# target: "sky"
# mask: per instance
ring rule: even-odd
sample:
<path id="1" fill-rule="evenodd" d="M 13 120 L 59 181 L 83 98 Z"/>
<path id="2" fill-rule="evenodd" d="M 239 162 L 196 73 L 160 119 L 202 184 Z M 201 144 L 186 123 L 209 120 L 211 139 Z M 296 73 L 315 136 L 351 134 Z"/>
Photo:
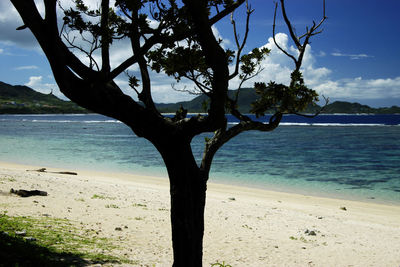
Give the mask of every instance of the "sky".
<path id="1" fill-rule="evenodd" d="M 400 24 L 398 17 L 400 6 L 400 0 L 326 0 L 326 14 L 328 18 L 323 25 L 323 32 L 313 37 L 305 55 L 302 70 L 307 85 L 315 90 L 322 96 L 328 97 L 331 103 L 337 100 L 355 102 L 376 107 L 400 105 Z M 0 0 L 0 81 L 14 85 L 25 85 L 44 93 L 52 92 L 60 97 L 65 98 L 58 89 L 46 58 L 29 30 L 15 31 L 23 22 L 9 0 Z M 249 0 L 250 6 L 254 11 L 251 16 L 249 37 L 245 47 L 246 53 L 257 47 L 269 47 L 272 53 L 262 62 L 263 72 L 245 85 L 251 87 L 254 82 L 265 82 L 274 81 L 287 84 L 290 79 L 290 74 L 294 66 L 292 61 L 278 50 L 272 41 L 272 30 L 274 7 L 274 0 Z M 313 20 L 317 22 L 322 18 L 322 0 L 285 0 L 287 12 L 298 35 L 302 35 Z M 154 100 L 159 103 L 177 102 L 192 99 L 193 95 L 175 91 L 172 87 L 176 89 L 193 88 L 192 84 L 187 81 L 178 82 L 164 75 L 152 73 L 152 84 Z M 223 48 L 236 49 L 229 17 L 213 26 L 214 34 L 223 40 Z M 281 15 L 278 11 L 277 19 L 276 38 L 279 44 L 290 52 L 295 53 L 294 45 L 289 36 Z M 129 56 L 130 49 L 127 41 L 116 42 L 111 52 L 111 66 L 115 67 Z M 130 89 L 125 75 L 120 75 L 115 80 L 124 92 L 135 98 L 134 92 Z M 234 16 L 242 37 L 244 26 L 244 9 L 235 12 Z M 237 89 L 238 80 L 232 80 L 229 85 L 230 89 Z M 38 9 L 43 11 L 43 2 L 37 0 Z M 62 4 L 66 6 L 71 5 L 71 0 L 62 0 Z M 95 6 L 96 0 L 84 1 Z M 88 62 L 84 55 L 78 56 L 84 62 Z M 134 73 L 138 68 L 134 66 L 129 69 Z M 63 14 L 59 14 L 60 20 Z"/>

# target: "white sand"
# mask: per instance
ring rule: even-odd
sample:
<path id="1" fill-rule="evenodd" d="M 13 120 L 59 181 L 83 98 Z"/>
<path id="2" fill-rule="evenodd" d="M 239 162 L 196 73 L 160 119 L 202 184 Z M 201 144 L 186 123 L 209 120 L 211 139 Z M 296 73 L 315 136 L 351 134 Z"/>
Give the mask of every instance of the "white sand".
<path id="1" fill-rule="evenodd" d="M 305 196 L 214 184 L 209 184 L 205 220 L 204 253 L 204 266 L 223 261 L 233 266 L 386 266 L 396 267 L 400 266 L 400 206 L 393 206 Z M 61 170 L 78 172 L 78 176 L 48 173 L 27 172 L 26 169 L 39 169 L 40 167 L 24 166 L 5 163 L 0 163 L 0 214 L 7 210 L 9 216 L 42 216 L 46 214 L 55 218 L 67 218 L 82 224 L 83 228 L 99 231 L 99 236 L 105 236 L 118 240 L 119 249 L 116 253 L 139 262 L 138 266 L 171 266 L 172 260 L 171 237 L 169 214 L 169 192 L 167 179 L 121 174 L 92 173 L 74 170 Z M 49 195 L 45 197 L 39 196 L 23 198 L 8 193 L 11 188 L 28 190 L 35 189 L 47 191 Z M 316 237 L 305 234 L 306 229 L 316 231 Z M 103 199 L 93 198 L 94 195 L 104 196 Z M 121 227 L 123 231 L 116 231 L 115 227 Z M 60 171 L 52 168 L 47 171 Z M 346 207 L 347 212 L 339 208 Z"/>

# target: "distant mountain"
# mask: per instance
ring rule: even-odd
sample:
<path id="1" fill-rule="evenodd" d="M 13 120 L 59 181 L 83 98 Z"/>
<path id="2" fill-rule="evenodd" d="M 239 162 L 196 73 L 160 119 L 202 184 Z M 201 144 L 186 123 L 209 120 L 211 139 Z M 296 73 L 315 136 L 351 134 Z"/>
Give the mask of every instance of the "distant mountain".
<path id="1" fill-rule="evenodd" d="M 40 93 L 26 86 L 17 85 L 15 86 L 0 82 L 0 114 L 30 114 L 67 113 L 88 113 L 88 111 L 69 101 L 65 101 L 58 98 L 51 93 L 47 94 Z"/>
<path id="2" fill-rule="evenodd" d="M 190 101 L 186 101 L 174 103 L 164 104 L 157 104 L 157 108 L 162 112 L 174 112 L 182 106 L 190 112 L 204 112 L 208 109 L 203 108 L 209 98 L 205 95 L 201 95 L 197 97 Z M 255 90 L 248 88 L 244 88 L 240 91 L 239 104 L 238 102 L 239 110 L 244 113 L 249 113 L 251 108 L 251 104 L 257 97 Z M 228 93 L 231 98 L 235 98 L 234 97 L 237 91 L 230 90 Z"/>
<path id="3" fill-rule="evenodd" d="M 336 101 L 331 104 L 327 105 L 322 113 L 326 113 L 330 114 L 335 113 L 357 114 L 363 113 L 374 114 L 400 114 L 400 107 L 395 106 L 382 108 L 373 108 L 366 105 L 364 105 L 357 103 L 352 103 L 340 101 Z"/>
<path id="4" fill-rule="evenodd" d="M 400 107 L 395 106 L 388 108 L 373 108 L 366 105 L 362 105 L 358 103 L 352 103 L 340 101 L 337 101 L 327 105 L 321 113 L 330 114 L 334 113 L 353 114 L 367 113 L 374 114 L 400 114 Z M 205 109 L 203 108 L 203 104 L 207 99 L 206 95 L 202 95 L 197 97 L 190 101 L 187 101 L 170 104 L 157 104 L 157 106 L 161 112 L 174 112 L 182 106 L 190 112 L 196 113 L 199 112 L 205 112 Z M 244 88 L 240 90 L 240 95 L 238 103 L 239 110 L 243 113 L 250 113 L 251 108 L 251 104 L 257 99 L 257 96 L 254 89 L 250 88 Z M 315 105 L 310 105 L 303 113 L 314 113 L 321 109 L 321 106 Z M 232 97 L 236 94 L 237 90 L 230 90 L 228 94 Z"/>
<path id="5" fill-rule="evenodd" d="M 81 107 L 70 101 L 65 101 L 58 98 L 52 94 L 42 94 L 26 86 L 17 85 L 15 86 L 0 82 L 0 114 L 33 114 L 56 113 L 88 113 L 89 111 Z M 368 106 L 357 103 L 352 103 L 340 101 L 336 101 L 326 106 L 322 113 L 330 114 L 334 113 L 353 114 L 363 113 L 378 114 L 400 114 L 400 107 L 396 106 L 385 108 L 372 108 Z M 201 95 L 192 100 L 170 104 L 156 104 L 157 108 L 162 112 L 169 113 L 175 113 L 181 106 L 193 113 L 201 113 L 207 110 L 207 103 L 208 97 Z M 241 88 L 238 104 L 238 109 L 243 113 L 249 113 L 252 104 L 257 98 L 255 90 L 251 88 Z M 322 107 L 316 105 L 310 105 L 304 113 L 314 113 Z M 232 99 L 237 91 L 231 89 L 228 93 Z"/>

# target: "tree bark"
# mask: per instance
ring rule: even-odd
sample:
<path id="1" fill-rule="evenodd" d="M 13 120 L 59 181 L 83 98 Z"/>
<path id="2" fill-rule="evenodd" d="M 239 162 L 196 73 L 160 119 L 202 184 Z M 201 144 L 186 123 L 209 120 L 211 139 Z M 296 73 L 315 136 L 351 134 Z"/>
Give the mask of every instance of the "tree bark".
<path id="1" fill-rule="evenodd" d="M 167 168 L 170 181 L 171 213 L 172 240 L 174 261 L 173 267 L 188 266 L 195 267 L 202 266 L 202 259 L 204 227 L 204 215 L 206 196 L 206 181 L 205 176 L 198 167 L 191 151 L 190 142 L 180 140 L 179 142 L 171 142 L 166 149 L 160 150 Z"/>

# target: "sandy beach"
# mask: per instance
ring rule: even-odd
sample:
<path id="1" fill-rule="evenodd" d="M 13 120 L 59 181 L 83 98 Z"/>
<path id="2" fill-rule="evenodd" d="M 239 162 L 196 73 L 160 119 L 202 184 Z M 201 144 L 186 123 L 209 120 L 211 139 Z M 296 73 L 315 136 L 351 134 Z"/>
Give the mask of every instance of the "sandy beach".
<path id="1" fill-rule="evenodd" d="M 223 261 L 234 266 L 400 266 L 400 206 L 376 204 L 344 200 L 313 197 L 209 183 L 205 216 L 204 257 L 204 266 Z M 132 266 L 171 266 L 172 260 L 171 237 L 169 214 L 169 191 L 167 179 L 126 174 L 89 172 L 77 170 L 60 170 L 48 168 L 46 173 L 33 171 L 47 166 L 26 166 L 0 162 L 0 214 L 6 213 L 10 216 L 22 216 L 64 218 L 75 222 L 84 230 L 95 231 L 98 236 L 111 238 L 119 246 L 113 253 L 124 256 L 135 262 Z M 9 193 L 11 188 L 31 190 L 35 189 L 46 191 L 49 196 L 35 196 L 23 198 Z M 78 175 L 50 173 L 58 171 L 78 172 Z"/>

